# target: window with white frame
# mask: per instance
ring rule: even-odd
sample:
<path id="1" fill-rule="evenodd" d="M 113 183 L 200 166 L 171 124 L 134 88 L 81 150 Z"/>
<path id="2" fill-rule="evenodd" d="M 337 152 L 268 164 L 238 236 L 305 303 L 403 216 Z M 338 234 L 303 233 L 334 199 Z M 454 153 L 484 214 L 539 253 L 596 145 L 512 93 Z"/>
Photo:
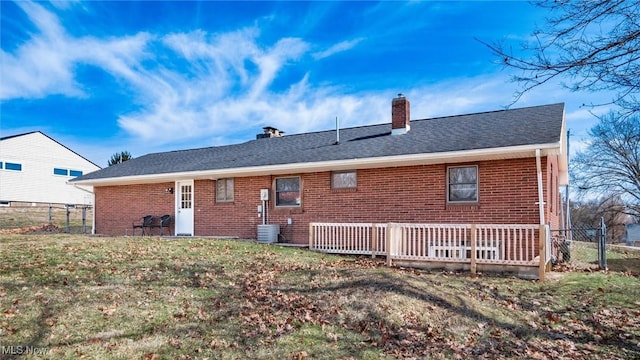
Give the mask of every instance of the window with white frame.
<path id="1" fill-rule="evenodd" d="M 457 166 L 447 168 L 447 199 L 449 203 L 478 202 L 478 166 Z"/>
<path id="2" fill-rule="evenodd" d="M 275 206 L 301 206 L 301 181 L 300 177 L 283 177 L 281 178 L 275 178 Z"/>
<path id="3" fill-rule="evenodd" d="M 220 179 L 216 180 L 216 202 L 229 202 L 234 200 L 234 178 L 226 178 L 224 179 Z"/>
<path id="4" fill-rule="evenodd" d="M 4 165 L 4 169 L 7 170 L 18 171 L 22 171 L 22 164 L 18 163 L 5 162 Z"/>
<path id="5" fill-rule="evenodd" d="M 53 174 L 56 175 L 61 176 L 65 176 L 78 177 L 83 175 L 83 172 L 79 170 L 68 169 L 64 168 L 53 168 Z"/>
<path id="6" fill-rule="evenodd" d="M 68 176 L 68 169 L 58 168 L 54 168 L 53 170 L 53 174 L 55 175 L 64 176 Z"/>
<path id="7" fill-rule="evenodd" d="M 334 189 L 357 188 L 357 173 L 354 169 L 354 171 L 348 171 L 332 172 L 331 177 L 331 188 Z"/>

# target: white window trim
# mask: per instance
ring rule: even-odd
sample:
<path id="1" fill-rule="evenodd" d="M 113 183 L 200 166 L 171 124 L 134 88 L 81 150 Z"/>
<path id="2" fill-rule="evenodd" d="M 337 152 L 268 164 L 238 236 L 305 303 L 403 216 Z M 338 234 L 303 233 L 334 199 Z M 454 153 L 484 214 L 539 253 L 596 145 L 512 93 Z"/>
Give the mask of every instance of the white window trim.
<path id="1" fill-rule="evenodd" d="M 55 168 L 54 166 L 53 171 L 53 176 L 60 177 L 69 177 L 69 169 L 61 168 Z M 66 172 L 66 174 L 56 174 L 56 170 L 65 170 Z"/>
<path id="2" fill-rule="evenodd" d="M 18 163 L 8 162 L 4 161 L 6 162 L 3 162 L 3 166 L 2 169 L 6 171 L 18 172 L 22 172 L 24 169 L 22 168 L 24 168 L 22 163 Z M 19 169 L 13 169 L 7 168 L 7 164 L 13 165 L 17 165 L 21 168 Z"/>

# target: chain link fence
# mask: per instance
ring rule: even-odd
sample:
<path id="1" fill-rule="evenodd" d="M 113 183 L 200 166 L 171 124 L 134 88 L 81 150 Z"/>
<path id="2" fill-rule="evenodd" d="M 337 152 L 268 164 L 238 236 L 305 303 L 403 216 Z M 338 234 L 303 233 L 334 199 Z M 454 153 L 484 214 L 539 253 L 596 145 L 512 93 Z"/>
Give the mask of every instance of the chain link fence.
<path id="1" fill-rule="evenodd" d="M 606 243 L 607 233 L 603 219 L 599 227 L 587 227 L 575 226 L 570 229 L 560 229 L 551 231 L 552 241 L 552 246 L 558 262 L 563 263 L 573 262 L 576 266 L 587 267 L 594 265 L 601 269 L 607 269 L 606 250 Z"/>
<path id="2" fill-rule="evenodd" d="M 57 204 L 53 205 L 40 205 L 32 206 L 24 205 L 0 207 L 0 231 L 7 233 L 44 232 L 52 232 L 83 234 L 90 233 L 92 228 L 93 210 L 92 206 L 82 205 L 64 205 Z"/>

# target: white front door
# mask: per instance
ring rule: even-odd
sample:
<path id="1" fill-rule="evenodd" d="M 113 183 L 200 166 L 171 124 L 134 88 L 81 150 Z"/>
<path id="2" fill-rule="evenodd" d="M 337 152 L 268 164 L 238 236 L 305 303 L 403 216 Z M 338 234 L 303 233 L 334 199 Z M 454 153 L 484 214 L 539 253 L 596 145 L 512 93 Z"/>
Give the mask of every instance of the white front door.
<path id="1" fill-rule="evenodd" d="M 176 200 L 175 231 L 177 236 L 194 236 L 194 214 L 193 210 L 194 188 L 194 184 L 193 180 L 187 180 L 185 181 L 180 181 L 176 182 Z"/>

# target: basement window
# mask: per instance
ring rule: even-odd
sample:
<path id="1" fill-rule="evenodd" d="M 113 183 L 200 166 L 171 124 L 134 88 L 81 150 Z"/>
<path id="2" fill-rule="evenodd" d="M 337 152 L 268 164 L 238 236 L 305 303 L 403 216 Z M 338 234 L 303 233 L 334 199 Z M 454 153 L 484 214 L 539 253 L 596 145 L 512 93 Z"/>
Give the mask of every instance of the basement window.
<path id="1" fill-rule="evenodd" d="M 354 169 L 354 171 L 332 172 L 331 177 L 331 189 L 338 189 L 357 188 L 357 173 Z"/>
<path id="2" fill-rule="evenodd" d="M 478 202 L 478 166 L 457 166 L 447 168 L 447 199 L 449 203 L 461 203 Z"/>
<path id="3" fill-rule="evenodd" d="M 275 205 L 284 207 L 289 206 L 301 206 L 301 194 L 300 177 L 285 177 L 281 178 L 275 178 Z"/>
<path id="4" fill-rule="evenodd" d="M 216 202 L 229 202 L 234 200 L 234 178 L 226 178 L 224 179 L 220 179 L 216 180 Z"/>

